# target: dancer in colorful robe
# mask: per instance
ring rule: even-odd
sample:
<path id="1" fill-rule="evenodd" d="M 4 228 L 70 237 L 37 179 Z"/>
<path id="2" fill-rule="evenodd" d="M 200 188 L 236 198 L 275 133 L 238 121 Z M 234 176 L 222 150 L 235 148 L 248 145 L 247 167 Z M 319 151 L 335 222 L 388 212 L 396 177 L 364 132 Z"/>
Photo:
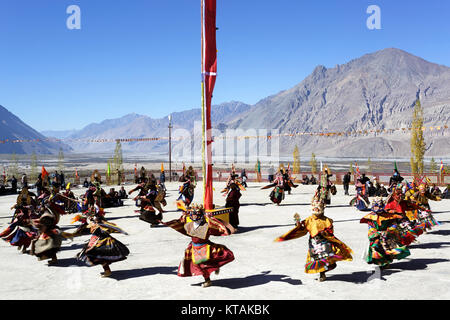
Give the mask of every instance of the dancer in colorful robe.
<path id="1" fill-rule="evenodd" d="M 38 234 L 38 230 L 32 225 L 31 213 L 29 209 L 24 207 L 17 207 L 12 220 L 10 224 L 4 231 L 0 233 L 0 237 L 11 245 L 17 247 L 22 253 L 26 253 L 28 248 L 31 244 L 32 240 L 36 238 Z"/>
<path id="2" fill-rule="evenodd" d="M 197 176 L 197 175 L 192 166 L 189 166 L 184 175 L 186 180 L 190 180 L 194 187 L 196 186 Z"/>
<path id="3" fill-rule="evenodd" d="M 368 195 L 364 195 L 362 190 L 361 188 L 357 188 L 357 193 L 355 197 L 349 202 L 350 206 L 354 206 L 360 211 L 370 211 L 369 205 L 370 207 L 370 201 L 367 196 Z"/>
<path id="4" fill-rule="evenodd" d="M 180 196 L 178 198 L 176 202 L 181 201 L 185 207 L 187 207 L 192 203 L 194 196 L 194 190 L 195 186 L 191 181 L 190 179 L 186 179 L 188 180 L 183 183 L 183 185 L 179 187 L 179 192 Z M 180 208 L 180 205 L 178 205 L 178 208 Z"/>
<path id="5" fill-rule="evenodd" d="M 234 256 L 233 252 L 223 245 L 213 243 L 209 240 L 210 236 L 226 236 L 234 233 L 235 229 L 229 224 L 210 216 L 206 216 L 202 206 L 193 206 L 187 209 L 182 216 L 178 219 L 170 221 L 164 224 L 189 237 L 191 237 L 191 241 L 185 251 L 183 260 L 181 262 L 178 269 L 178 276 L 182 277 L 197 276 L 204 276 L 203 287 L 209 287 L 211 284 L 210 274 L 214 272 L 218 275 L 220 267 L 234 260 Z"/>
<path id="6" fill-rule="evenodd" d="M 358 210 L 363 211 L 369 211 L 370 202 L 368 194 L 367 185 L 367 183 L 371 180 L 365 176 L 365 172 L 361 176 L 356 179 L 355 187 L 356 191 L 356 195 L 350 202 L 350 206 L 355 206 Z"/>
<path id="7" fill-rule="evenodd" d="M 233 184 L 237 183 L 238 175 L 231 171 L 226 181 L 226 185 L 225 188 L 221 190 L 221 193 L 225 194 L 229 191 L 229 187 L 232 183 Z"/>
<path id="8" fill-rule="evenodd" d="M 371 181 L 370 180 L 368 177 L 366 177 L 365 173 L 361 173 L 363 174 L 357 178 L 355 184 L 355 188 L 357 192 L 358 193 L 363 197 L 365 198 L 366 202 L 371 203 L 368 201 L 368 197 L 369 195 L 367 183 Z"/>
<path id="9" fill-rule="evenodd" d="M 385 268 L 395 260 L 400 260 L 410 255 L 410 252 L 402 240 L 397 226 L 405 218 L 401 215 L 396 213 L 389 213 L 384 210 L 384 203 L 382 199 L 376 199 L 372 205 L 370 213 L 363 217 L 360 221 L 360 223 L 368 224 L 368 237 L 370 242 L 369 245 L 367 259 L 367 263 L 376 265 L 382 268 Z"/>
<path id="10" fill-rule="evenodd" d="M 398 184 L 402 183 L 402 182 L 404 179 L 400 174 L 398 170 L 396 169 L 394 169 L 393 174 L 390 179 L 389 182 L 389 186 L 388 191 L 391 192 L 395 189 Z"/>
<path id="11" fill-rule="evenodd" d="M 164 217 L 162 217 L 163 210 L 160 201 L 165 201 L 163 197 L 164 191 L 161 186 L 157 186 L 154 181 L 150 181 L 148 185 L 148 191 L 146 195 L 136 197 L 140 203 L 141 207 L 139 211 L 140 215 L 139 219 L 146 222 L 150 223 L 150 227 L 154 227 L 158 225 L 160 220 Z M 160 212 L 157 215 L 155 208 Z"/>
<path id="12" fill-rule="evenodd" d="M 299 186 L 295 184 L 291 175 L 290 165 L 287 166 L 289 167 L 285 170 L 282 169 L 282 171 L 284 182 L 284 189 L 285 193 L 287 190 L 288 194 L 292 194 L 291 193 L 292 188 L 296 188 Z"/>
<path id="13" fill-rule="evenodd" d="M 57 253 L 60 249 L 63 239 L 71 237 L 71 234 L 67 233 L 61 231 L 58 225 L 59 219 L 59 213 L 52 210 L 48 207 L 44 207 L 42 215 L 34 223 L 40 232 L 37 239 L 32 241 L 31 253 L 37 257 L 39 261 L 51 259 L 49 260 L 47 265 L 54 265 L 58 263 L 57 257 Z"/>
<path id="14" fill-rule="evenodd" d="M 284 188 L 285 183 L 284 181 L 283 174 L 279 171 L 276 176 L 275 180 L 270 184 L 266 186 L 261 188 L 262 190 L 274 187 L 274 188 L 269 195 L 270 200 L 277 205 L 281 205 L 280 204 L 285 197 Z"/>
<path id="15" fill-rule="evenodd" d="M 336 188 L 333 184 L 329 179 L 332 175 L 329 168 L 325 166 L 320 177 L 320 182 L 318 187 L 318 191 L 320 195 L 320 201 L 324 202 L 325 205 L 331 204 L 331 194 L 335 195 L 336 193 Z"/>
<path id="16" fill-rule="evenodd" d="M 409 201 L 421 207 L 420 209 L 410 210 L 406 210 L 406 214 L 411 221 L 418 221 L 418 223 L 423 225 L 425 230 L 431 230 L 433 226 L 439 225 L 439 223 L 433 216 L 431 212 L 430 207 L 428 200 L 441 201 L 440 197 L 433 195 L 428 191 L 425 184 L 420 184 L 417 191 L 409 190 L 405 195 L 405 200 Z"/>
<path id="17" fill-rule="evenodd" d="M 164 212 L 163 208 L 162 207 L 167 205 L 166 196 L 166 188 L 159 180 L 157 183 L 157 196 L 155 199 L 155 206 L 160 212 Z"/>
<path id="18" fill-rule="evenodd" d="M 388 197 L 384 209 L 388 213 L 401 215 L 404 218 L 397 224 L 397 228 L 400 234 L 401 240 L 403 245 L 408 245 L 415 241 L 423 232 L 424 227 L 409 219 L 406 213 L 408 211 L 420 209 L 419 206 L 411 202 L 405 200 L 402 190 L 402 185 L 400 184 L 396 186 L 392 186 L 393 191 Z"/>
<path id="19" fill-rule="evenodd" d="M 333 220 L 324 215 L 325 204 L 321 201 L 313 201 L 312 208 L 312 215 L 304 220 L 296 222 L 296 227 L 290 231 L 274 240 L 280 242 L 299 238 L 309 233 L 310 234 L 309 243 L 309 248 L 305 268 L 305 273 L 320 273 L 319 281 L 325 281 L 326 277 L 325 273 L 336 268 L 337 261 L 352 261 L 352 250 L 344 243 L 334 236 Z"/>
<path id="20" fill-rule="evenodd" d="M 60 189 L 61 185 L 57 182 L 53 182 L 52 185 L 49 196 L 44 198 L 43 201 L 44 205 L 48 206 L 51 210 L 53 212 L 57 213 L 58 216 L 67 214 L 67 213 L 64 209 L 64 203 L 65 199 L 60 193 Z"/>
<path id="21" fill-rule="evenodd" d="M 225 206 L 227 208 L 233 208 L 233 210 L 229 215 L 229 221 L 232 226 L 237 230 L 239 223 L 239 211 L 240 205 L 239 200 L 241 196 L 240 188 L 235 184 L 234 183 L 230 185 L 228 194 L 227 195 Z"/>
<path id="22" fill-rule="evenodd" d="M 240 179 L 238 174 L 235 173 L 235 171 L 234 166 L 226 182 L 226 187 L 220 191 L 224 194 L 224 197 L 230 191 L 230 187 L 233 183 L 234 184 L 241 190 L 244 191 L 246 190 L 243 184 Z"/>
<path id="23" fill-rule="evenodd" d="M 66 187 L 66 191 L 63 193 L 64 201 L 64 208 L 66 212 L 70 213 L 74 213 L 78 212 L 77 201 L 78 203 L 77 199 L 74 194 L 70 189 L 71 183 L 68 183 Z"/>
<path id="24" fill-rule="evenodd" d="M 270 198 L 272 202 L 278 205 L 284 200 L 285 196 L 285 189 L 284 191 L 285 183 L 283 173 L 279 172 L 276 177 L 274 181 L 275 187 L 270 194 Z"/>
<path id="25" fill-rule="evenodd" d="M 26 207 L 30 208 L 32 210 L 37 206 L 37 202 L 36 195 L 28 190 L 28 187 L 23 187 L 25 188 L 22 188 L 21 192 L 17 197 L 16 202 L 11 208 L 11 210 L 14 209 Z"/>
<path id="26" fill-rule="evenodd" d="M 77 259 L 84 262 L 89 266 L 102 265 L 104 272 L 100 273 L 101 277 L 107 277 L 111 276 L 112 272 L 109 264 L 120 261 L 125 260 L 130 253 L 128 248 L 121 242 L 110 235 L 111 232 L 119 232 L 124 234 L 128 234 L 113 224 L 106 224 L 100 218 L 93 216 L 95 217 L 89 217 L 89 225 L 88 225 L 91 235 L 89 242 L 87 242 L 81 252 L 77 254 Z"/>

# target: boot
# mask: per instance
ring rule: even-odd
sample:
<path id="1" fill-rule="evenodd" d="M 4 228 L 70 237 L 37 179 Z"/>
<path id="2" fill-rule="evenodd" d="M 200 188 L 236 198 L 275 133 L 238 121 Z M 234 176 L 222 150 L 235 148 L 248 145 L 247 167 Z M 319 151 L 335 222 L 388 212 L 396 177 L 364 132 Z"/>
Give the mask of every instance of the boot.
<path id="1" fill-rule="evenodd" d="M 202 285 L 203 289 L 204 288 L 211 286 L 211 280 L 209 279 L 205 281 Z"/>
<path id="2" fill-rule="evenodd" d="M 49 262 L 48 260 L 48 265 L 50 266 L 55 265 L 59 262 L 58 261 L 55 255 L 54 258 L 53 256 Z"/>
<path id="3" fill-rule="evenodd" d="M 322 282 L 326 280 L 326 277 L 325 272 L 321 272 L 320 274 L 319 281 Z"/>
<path id="4" fill-rule="evenodd" d="M 103 265 L 104 272 L 101 273 L 101 277 L 109 277 L 112 273 L 110 269 L 108 264 L 104 264 L 106 265 Z"/>
<path id="5" fill-rule="evenodd" d="M 103 278 L 111 276 L 112 273 L 111 270 L 106 270 L 105 272 L 101 272 L 101 277 L 103 277 Z"/>

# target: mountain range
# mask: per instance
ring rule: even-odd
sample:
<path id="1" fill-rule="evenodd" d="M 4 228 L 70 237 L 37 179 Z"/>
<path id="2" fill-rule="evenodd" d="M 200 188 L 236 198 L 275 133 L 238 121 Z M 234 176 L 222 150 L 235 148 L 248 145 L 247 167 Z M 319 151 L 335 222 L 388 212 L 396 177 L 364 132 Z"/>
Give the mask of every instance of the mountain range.
<path id="1" fill-rule="evenodd" d="M 449 124 L 450 114 L 450 67 L 432 63 L 399 49 L 388 48 L 358 58 L 332 68 L 317 66 L 310 75 L 294 87 L 265 98 L 253 105 L 235 101 L 212 106 L 212 122 L 214 127 L 223 131 L 227 129 L 276 129 L 283 133 L 306 132 L 326 132 L 404 128 L 411 126 L 413 110 L 416 100 L 420 98 L 424 113 L 424 126 L 443 126 Z M 350 157 L 410 157 L 409 134 L 398 132 L 387 134 L 328 137 L 312 136 L 301 136 L 289 138 L 282 138 L 280 145 L 281 154 L 290 155 L 295 145 L 299 147 L 301 156 L 308 156 L 313 152 L 319 156 Z M 43 135 L 64 139 L 74 152 L 113 152 L 115 143 L 86 143 L 78 139 L 102 139 L 164 137 L 168 136 L 168 117 L 154 119 L 148 116 L 132 113 L 120 118 L 91 124 L 80 130 L 64 131 L 43 131 Z M 448 130 L 425 132 L 427 147 L 426 156 L 450 156 L 450 142 Z M 121 144 L 124 152 L 135 153 L 167 153 L 167 139 L 156 142 L 129 142 Z M 200 108 L 172 113 L 173 128 L 192 132 L 195 121 L 201 121 Z M 174 149 L 180 148 L 180 143 L 174 142 Z"/>
<path id="2" fill-rule="evenodd" d="M 135 138 L 168 137 L 168 128 L 169 122 L 168 117 L 154 119 L 148 116 L 131 113 L 120 118 L 104 120 L 100 123 L 95 123 L 88 125 L 82 129 L 74 131 L 69 134 L 65 131 L 60 132 L 56 131 L 44 131 L 43 134 L 57 138 L 64 138 L 75 152 L 110 152 L 114 151 L 115 142 L 107 143 L 86 143 L 86 139 L 102 139 Z M 212 106 L 211 119 L 217 128 L 223 126 L 231 120 L 249 110 L 251 106 L 241 102 L 232 101 L 218 105 Z M 187 132 L 193 130 L 195 121 L 201 121 L 201 108 L 184 111 L 171 113 L 174 134 L 179 129 L 183 129 Z M 163 140 L 160 142 L 128 142 L 122 144 L 122 151 L 130 153 L 166 153 L 168 149 L 167 140 Z"/>
<path id="3" fill-rule="evenodd" d="M 46 137 L 29 126 L 4 107 L 0 105 L 0 139 L 6 142 L 4 143 L 0 143 L 0 154 L 10 154 L 14 152 L 18 154 L 30 154 L 34 152 L 37 154 L 53 154 L 58 152 L 60 148 L 66 152 L 72 151 L 72 148 L 63 143 L 57 142 L 45 141 Z M 34 140 L 37 139 L 40 141 L 36 142 L 27 142 L 13 143 L 14 140 Z"/>
<path id="4" fill-rule="evenodd" d="M 393 129 L 411 126 L 413 109 L 416 101 L 419 97 L 424 113 L 424 126 L 443 126 L 449 124 L 450 114 L 450 67 L 434 64 L 399 49 L 388 48 L 353 60 L 345 64 L 328 69 L 324 66 L 317 66 L 309 76 L 292 88 L 261 100 L 239 119 L 232 121 L 229 126 L 235 128 L 263 128 L 272 127 L 286 133 L 301 131 L 308 132 L 345 132 L 357 130 L 382 129 Z M 376 136 L 332 137 L 303 136 L 299 139 L 286 139 L 281 143 L 283 152 L 289 152 L 295 144 L 305 153 L 314 152 L 319 155 L 336 156 L 399 156 L 408 157 L 410 153 L 409 135 L 403 133 Z M 450 154 L 450 141 L 448 131 L 435 132 L 431 136 L 426 133 L 427 152 L 429 156 Z"/>

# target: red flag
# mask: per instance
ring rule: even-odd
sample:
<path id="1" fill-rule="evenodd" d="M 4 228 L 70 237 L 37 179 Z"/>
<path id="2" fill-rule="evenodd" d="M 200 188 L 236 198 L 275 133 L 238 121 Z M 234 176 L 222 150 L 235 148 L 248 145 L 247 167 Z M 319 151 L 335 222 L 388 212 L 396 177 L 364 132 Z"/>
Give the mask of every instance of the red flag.
<path id="1" fill-rule="evenodd" d="M 359 167 L 355 161 L 356 171 L 359 177 L 361 174 Z"/>
<path id="2" fill-rule="evenodd" d="M 43 165 L 42 167 L 42 171 L 41 172 L 42 178 L 44 178 L 49 175 L 45 168 L 44 167 Z"/>
<path id="3" fill-rule="evenodd" d="M 75 169 L 75 177 L 78 178 L 79 177 L 78 174 L 77 169 Z"/>
<path id="4" fill-rule="evenodd" d="M 204 206 L 206 210 L 213 209 L 213 197 L 212 174 L 212 147 L 211 124 L 211 101 L 216 79 L 217 67 L 216 29 L 216 0 L 202 0 L 201 6 L 202 12 L 201 14 L 202 18 L 202 88 L 203 94 L 202 98 L 203 142 L 203 173 L 204 195 Z"/>

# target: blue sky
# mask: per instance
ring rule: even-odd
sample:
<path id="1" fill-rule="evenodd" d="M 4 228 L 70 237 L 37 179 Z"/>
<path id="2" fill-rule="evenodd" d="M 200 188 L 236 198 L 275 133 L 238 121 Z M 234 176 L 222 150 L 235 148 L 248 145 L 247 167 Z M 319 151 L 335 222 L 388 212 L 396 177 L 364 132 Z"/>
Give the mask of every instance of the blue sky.
<path id="1" fill-rule="evenodd" d="M 119 117 L 133 112 L 159 118 L 173 112 L 199 107 L 201 99 L 200 78 L 200 0 L 0 0 L 0 103 L 36 130 L 52 130 L 79 129 L 90 123 Z M 390 47 L 399 48 L 433 62 L 450 66 L 450 0 L 415 1 L 397 0 L 330 0 L 314 1 L 292 0 L 217 0 L 218 76 L 212 104 L 235 100 L 253 104 L 267 96 L 289 88 L 300 82 L 319 64 L 332 67 L 371 52 Z M 81 8 L 81 30 L 70 30 L 66 27 L 67 7 L 75 4 Z M 366 26 L 367 15 L 366 10 L 369 5 L 378 5 L 381 10 L 381 30 L 369 30 Z"/>

